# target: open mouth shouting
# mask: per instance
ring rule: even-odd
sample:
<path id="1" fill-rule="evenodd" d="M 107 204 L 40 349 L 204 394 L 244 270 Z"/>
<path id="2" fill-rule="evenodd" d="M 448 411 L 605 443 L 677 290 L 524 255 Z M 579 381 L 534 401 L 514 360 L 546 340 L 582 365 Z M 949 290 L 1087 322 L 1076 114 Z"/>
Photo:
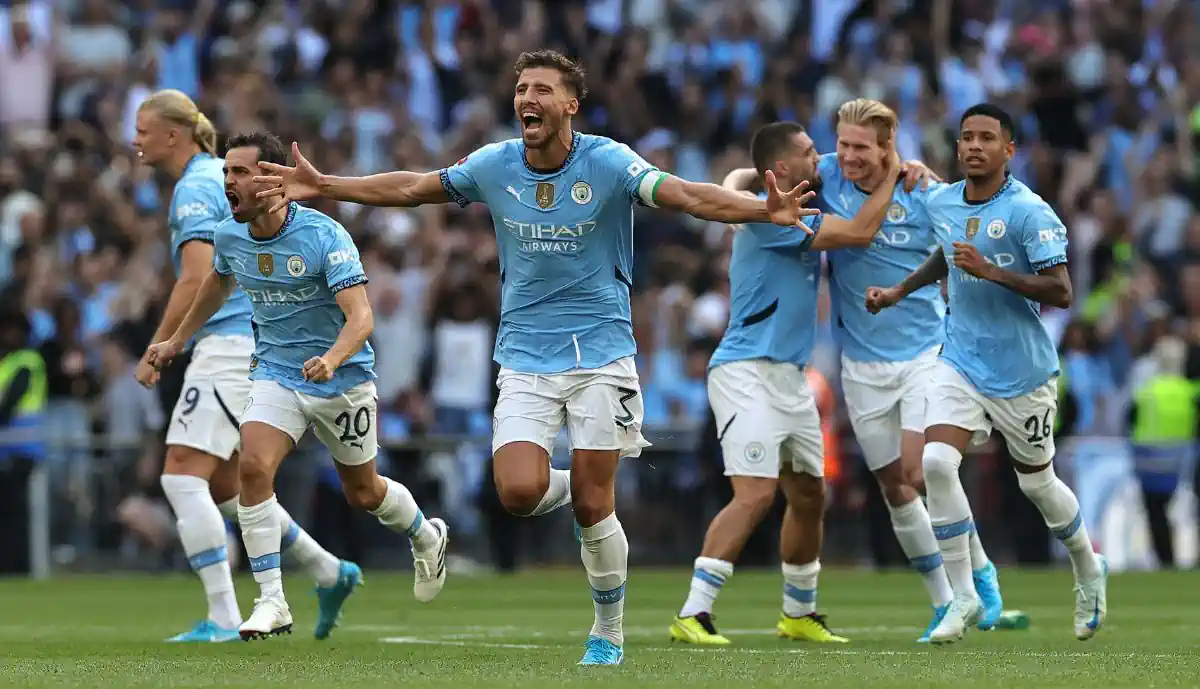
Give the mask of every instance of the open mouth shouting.
<path id="1" fill-rule="evenodd" d="M 527 135 L 535 135 L 539 133 L 544 125 L 541 115 L 532 111 L 527 111 L 522 113 L 520 118 L 523 133 Z"/>

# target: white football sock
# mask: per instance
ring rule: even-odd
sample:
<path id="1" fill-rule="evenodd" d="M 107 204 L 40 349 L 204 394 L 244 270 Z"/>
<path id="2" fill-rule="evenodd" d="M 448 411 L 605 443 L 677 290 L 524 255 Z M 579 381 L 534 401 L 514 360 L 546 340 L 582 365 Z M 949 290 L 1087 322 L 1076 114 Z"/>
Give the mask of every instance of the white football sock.
<path id="1" fill-rule="evenodd" d="M 391 530 L 408 536 L 417 550 L 427 550 L 436 546 L 440 535 L 424 518 L 422 513 L 410 492 L 404 485 L 385 477 L 380 477 L 387 485 L 386 494 L 381 504 L 372 512 L 383 525 Z"/>
<path id="2" fill-rule="evenodd" d="M 255 581 L 259 583 L 263 597 L 282 596 L 281 560 L 280 555 L 282 532 L 278 517 L 276 496 L 273 495 L 264 502 L 251 506 L 239 505 L 238 515 L 245 547 Z"/>
<path id="3" fill-rule="evenodd" d="M 977 571 L 982 569 L 987 566 L 990 561 L 983 547 L 976 528 L 971 533 L 969 541 L 971 565 L 973 570 Z"/>
<path id="4" fill-rule="evenodd" d="M 289 513 L 277 503 L 277 518 L 283 527 L 280 550 L 292 554 L 319 587 L 330 587 L 336 583 L 340 572 L 340 560 L 326 550 L 291 518 Z M 237 521 L 238 496 L 218 505 L 223 516 Z"/>
<path id="5" fill-rule="evenodd" d="M 1088 581 L 1100 575 L 1100 564 L 1095 554 L 1083 521 L 1076 496 L 1056 475 L 1052 465 L 1043 470 L 1032 474 L 1018 473 L 1019 486 L 1025 494 L 1035 505 L 1043 516 L 1047 525 L 1054 536 L 1063 542 L 1068 551 L 1076 581 Z"/>
<path id="6" fill-rule="evenodd" d="M 732 574 L 734 570 L 733 563 L 713 558 L 699 557 L 694 562 L 694 570 L 691 580 L 689 594 L 679 613 L 680 618 L 691 617 L 703 612 L 711 614 L 716 599 L 724 583 Z"/>
<path id="7" fill-rule="evenodd" d="M 549 483 L 547 490 L 536 507 L 528 516 L 539 516 L 550 512 L 571 503 L 571 486 L 570 471 L 550 468 Z"/>
<path id="8" fill-rule="evenodd" d="M 784 614 L 789 617 L 800 617 L 815 613 L 816 607 L 817 583 L 820 567 L 819 560 L 815 560 L 809 563 L 799 565 L 783 563 L 781 567 L 784 581 L 782 605 Z"/>
<path id="9" fill-rule="evenodd" d="M 901 546 L 912 567 L 920 573 L 933 605 L 940 606 L 949 603 L 954 595 L 944 566 L 942 557 L 929 515 L 921 499 L 917 498 L 907 504 L 898 507 L 888 506 L 894 531 Z"/>
<path id="10" fill-rule="evenodd" d="M 970 535 L 974 528 L 970 506 L 959 477 L 959 467 L 963 456 L 956 449 L 946 443 L 935 442 L 926 444 L 923 455 L 923 466 L 927 492 L 928 510 L 949 580 L 956 595 L 975 595 L 970 555 Z"/>
<path id="11" fill-rule="evenodd" d="M 176 516 L 180 540 L 191 567 L 201 579 L 208 602 L 208 618 L 226 630 L 238 627 L 242 621 L 232 579 L 231 569 L 228 559 L 225 524 L 221 514 L 211 496 L 208 481 L 197 476 L 164 474 L 160 480 L 164 493 Z"/>
<path id="12" fill-rule="evenodd" d="M 589 636 L 604 638 L 620 647 L 623 643 L 623 613 L 629 546 L 621 524 L 614 512 L 594 525 L 581 528 L 581 557 L 591 587 L 595 611 L 595 620 Z"/>
<path id="13" fill-rule="evenodd" d="M 327 588 L 336 584 L 340 573 L 340 560 L 324 548 L 292 519 L 287 511 L 276 502 L 277 519 L 282 526 L 281 550 L 293 555 L 318 586 Z"/>

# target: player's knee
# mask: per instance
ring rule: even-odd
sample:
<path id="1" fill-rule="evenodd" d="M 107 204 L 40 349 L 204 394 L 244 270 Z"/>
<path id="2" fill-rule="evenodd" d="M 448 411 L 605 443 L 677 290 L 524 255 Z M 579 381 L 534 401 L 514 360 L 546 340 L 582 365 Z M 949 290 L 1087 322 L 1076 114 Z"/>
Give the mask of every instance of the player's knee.
<path id="1" fill-rule="evenodd" d="M 929 442 L 924 449 L 922 464 L 925 480 L 932 485 L 943 485 L 957 479 L 962 459 L 961 453 L 953 447 L 945 443 L 937 442 Z"/>
<path id="2" fill-rule="evenodd" d="M 176 475 L 193 476 L 209 480 L 217 470 L 219 466 L 220 459 L 216 457 L 192 448 L 176 445 L 167 446 L 164 460 L 163 473 L 169 475 Z"/>
<path id="3" fill-rule="evenodd" d="M 273 480 L 273 464 L 267 456 L 256 452 L 243 450 L 240 459 L 239 473 L 243 491 L 258 489 L 271 486 Z"/>
<path id="4" fill-rule="evenodd" d="M 1058 479 L 1051 463 L 1036 467 L 1022 466 L 1022 469 L 1017 471 L 1018 484 L 1023 493 L 1031 498 L 1035 498 L 1041 494 L 1052 489 Z"/>
<path id="5" fill-rule="evenodd" d="M 903 461 L 896 461 L 875 472 L 875 477 L 885 500 L 889 505 L 896 506 L 908 504 L 924 490 L 924 479 L 919 467 L 907 467 Z"/>
<path id="6" fill-rule="evenodd" d="M 826 485 L 823 477 L 813 476 L 806 474 L 797 474 L 788 478 L 785 483 L 785 494 L 790 508 L 798 516 L 806 519 L 819 517 L 824 511 L 827 495 Z"/>
<path id="7" fill-rule="evenodd" d="M 345 498 L 350 506 L 357 509 L 369 511 L 375 510 L 382 504 L 386 491 L 386 486 L 381 486 L 379 481 L 363 482 L 347 482 L 343 481 L 342 485 Z"/>
<path id="8" fill-rule="evenodd" d="M 509 513 L 519 516 L 526 516 L 535 511 L 549 487 L 548 477 L 544 480 L 537 476 L 514 477 L 496 471 L 495 478 L 495 484 L 501 503 Z"/>
<path id="9" fill-rule="evenodd" d="M 730 505 L 756 520 L 761 520 L 774 502 L 777 486 L 776 482 L 763 479 L 753 479 L 747 480 L 734 477 L 733 484 L 733 498 Z"/>

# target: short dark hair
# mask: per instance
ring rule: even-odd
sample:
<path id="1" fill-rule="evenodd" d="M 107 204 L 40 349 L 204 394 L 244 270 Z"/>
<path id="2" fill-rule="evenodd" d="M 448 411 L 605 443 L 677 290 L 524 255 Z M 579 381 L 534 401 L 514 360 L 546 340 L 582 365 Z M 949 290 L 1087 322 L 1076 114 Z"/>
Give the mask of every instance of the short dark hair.
<path id="1" fill-rule="evenodd" d="M 1016 141 L 1016 131 L 1013 119 L 1004 109 L 997 105 L 985 102 L 971 106 L 965 111 L 960 119 L 960 131 L 967 118 L 974 116 L 981 116 L 996 120 L 1000 125 L 1001 131 L 1012 141 Z"/>
<path id="2" fill-rule="evenodd" d="M 561 75 L 564 83 L 580 101 L 587 96 L 586 75 L 585 71 L 579 63 L 554 50 L 538 50 L 530 52 L 521 52 L 514 65 L 514 70 L 517 76 L 527 69 L 534 68 L 547 68 L 557 70 Z"/>
<path id="3" fill-rule="evenodd" d="M 792 142 L 793 137 L 806 131 L 802 125 L 794 122 L 786 121 L 767 124 L 756 131 L 752 138 L 750 147 L 753 164 L 761 175 L 772 167 L 781 154 Z"/>
<path id="4" fill-rule="evenodd" d="M 285 166 L 288 162 L 288 150 L 277 136 L 264 132 L 252 132 L 250 133 L 238 134 L 229 138 L 226 145 L 226 152 L 235 148 L 246 147 L 256 147 L 259 152 L 259 161 L 269 162 Z"/>

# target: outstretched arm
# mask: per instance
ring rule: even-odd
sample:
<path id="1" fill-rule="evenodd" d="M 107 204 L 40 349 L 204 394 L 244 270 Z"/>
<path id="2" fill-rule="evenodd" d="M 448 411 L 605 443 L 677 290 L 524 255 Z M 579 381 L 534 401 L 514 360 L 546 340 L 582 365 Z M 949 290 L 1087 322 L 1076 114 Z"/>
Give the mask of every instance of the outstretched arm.
<path id="1" fill-rule="evenodd" d="M 413 207 L 422 205 L 447 203 L 451 200 L 442 183 L 439 171 L 423 173 L 397 171 L 360 177 L 341 177 L 321 174 L 317 185 L 320 195 L 331 199 L 372 206 L 389 207 Z"/>
<path id="2" fill-rule="evenodd" d="M 403 171 L 384 173 L 362 177 L 341 177 L 323 174 L 302 154 L 297 143 L 292 143 L 292 156 L 295 161 L 294 167 L 263 161 L 258 163 L 264 174 L 255 176 L 254 182 L 273 187 L 257 193 L 257 198 L 275 198 L 270 212 L 275 212 L 293 201 L 303 201 L 320 197 L 372 206 L 393 207 L 413 207 L 418 205 L 448 203 L 451 199 L 450 190 L 443 184 L 442 171 L 419 173 Z"/>
<path id="3" fill-rule="evenodd" d="M 802 208 L 803 204 L 813 198 L 813 192 L 804 192 L 808 184 L 802 183 L 794 189 L 783 192 L 773 187 L 773 175 L 768 173 L 768 199 L 763 200 L 713 184 L 689 182 L 669 174 L 657 173 L 661 176 L 655 185 L 650 203 L 655 206 L 688 214 L 700 219 L 729 224 L 754 223 L 796 224 L 803 226 L 799 218 L 820 214 L 817 209 Z M 769 197 L 775 193 L 776 201 Z"/>

